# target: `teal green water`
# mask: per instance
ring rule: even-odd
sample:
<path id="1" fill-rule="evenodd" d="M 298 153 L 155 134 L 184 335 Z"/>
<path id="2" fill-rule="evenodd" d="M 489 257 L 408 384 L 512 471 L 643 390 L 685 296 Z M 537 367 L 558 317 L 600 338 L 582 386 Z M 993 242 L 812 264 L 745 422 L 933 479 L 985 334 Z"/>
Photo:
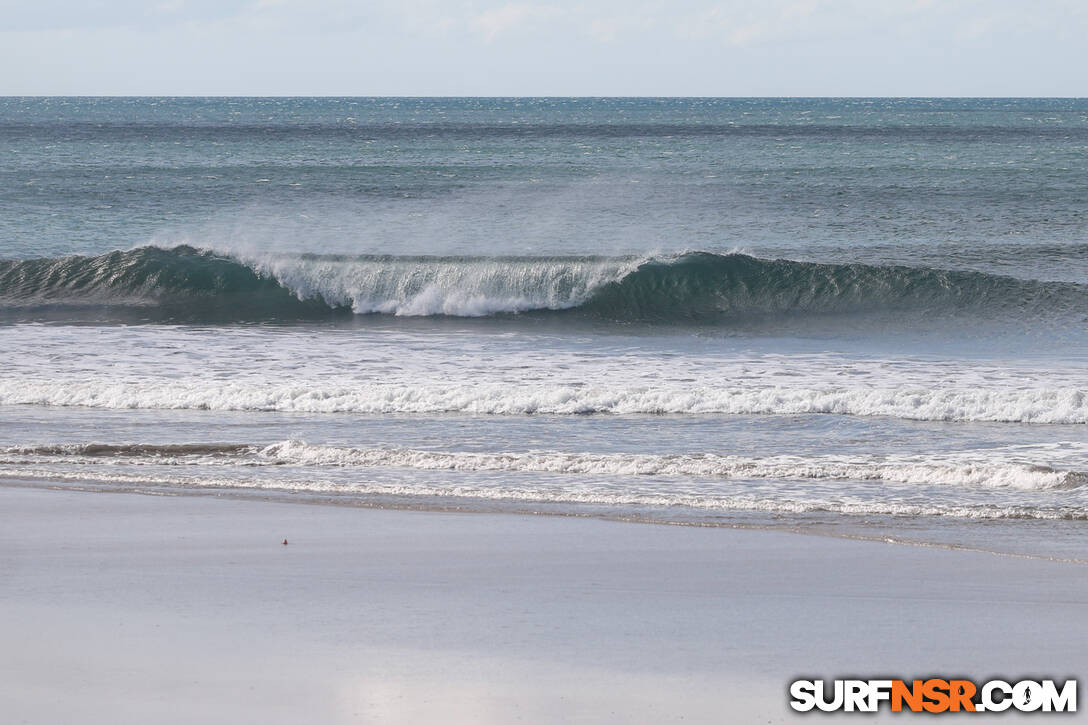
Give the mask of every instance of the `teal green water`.
<path id="1" fill-rule="evenodd" d="M 1088 101 L 1075 99 L 353 99 L 3 98 L 0 108 L 0 477 L 7 482 L 176 493 L 305 497 L 329 503 L 585 514 L 680 523 L 775 526 L 1084 559 L 1088 494 Z"/>
<path id="2" fill-rule="evenodd" d="M 92 254 L 156 243 L 360 254 L 608 254 L 698 250 L 719 253 L 739 248 L 761 257 L 782 256 L 832 262 L 903 263 L 1083 282 L 1088 221 L 1083 205 L 1083 180 L 1088 172 L 1088 100 L 1060 99 L 38 99 L 0 98 L 0 137 L 6 162 L 0 167 L 0 247 L 7 258 Z"/>

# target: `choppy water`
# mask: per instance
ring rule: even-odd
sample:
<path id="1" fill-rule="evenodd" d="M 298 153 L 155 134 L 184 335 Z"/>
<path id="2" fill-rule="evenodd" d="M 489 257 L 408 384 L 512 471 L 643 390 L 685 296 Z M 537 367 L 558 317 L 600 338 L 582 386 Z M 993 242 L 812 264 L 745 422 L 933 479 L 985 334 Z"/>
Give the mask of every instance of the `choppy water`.
<path id="1" fill-rule="evenodd" d="M 686 523 L 773 526 L 1087 559 L 1088 476 L 1088 101 L 1061 99 L 7 99 L 0 105 L 0 478 L 107 489 L 303 496 L 341 503 L 567 513 Z"/>

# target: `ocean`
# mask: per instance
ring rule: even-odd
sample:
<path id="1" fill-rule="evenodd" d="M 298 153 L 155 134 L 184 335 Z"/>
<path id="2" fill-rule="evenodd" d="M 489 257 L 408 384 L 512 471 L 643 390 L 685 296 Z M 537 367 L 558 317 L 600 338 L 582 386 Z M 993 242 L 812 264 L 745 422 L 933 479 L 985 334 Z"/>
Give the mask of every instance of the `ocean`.
<path id="1" fill-rule="evenodd" d="M 0 481 L 5 485 L 312 501 L 316 504 L 589 516 L 648 523 L 768 528 L 1063 559 L 1088 559 L 1088 99 L 0 98 Z"/>

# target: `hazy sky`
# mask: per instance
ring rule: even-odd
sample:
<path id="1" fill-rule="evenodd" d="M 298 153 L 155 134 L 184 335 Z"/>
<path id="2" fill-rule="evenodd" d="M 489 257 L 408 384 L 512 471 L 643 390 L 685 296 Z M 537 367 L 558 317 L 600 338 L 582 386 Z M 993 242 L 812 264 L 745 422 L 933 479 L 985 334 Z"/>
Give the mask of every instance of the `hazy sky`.
<path id="1" fill-rule="evenodd" d="M 495 1 L 485 0 L 0 0 L 0 94 L 325 95 L 1055 95 L 1088 96 L 1088 2 L 1081 0 L 587 0 Z"/>

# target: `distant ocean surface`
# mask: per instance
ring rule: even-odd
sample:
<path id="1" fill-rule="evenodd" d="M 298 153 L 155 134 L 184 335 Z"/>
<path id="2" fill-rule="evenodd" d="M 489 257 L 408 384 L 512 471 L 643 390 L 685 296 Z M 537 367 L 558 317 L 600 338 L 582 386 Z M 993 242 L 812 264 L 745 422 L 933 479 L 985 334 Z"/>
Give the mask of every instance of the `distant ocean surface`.
<path id="1" fill-rule="evenodd" d="M 1088 99 L 830 99 L 0 98 L 0 482 L 101 490 L 303 499 L 335 504 L 588 515 L 635 521 L 779 528 L 1088 561 Z"/>

